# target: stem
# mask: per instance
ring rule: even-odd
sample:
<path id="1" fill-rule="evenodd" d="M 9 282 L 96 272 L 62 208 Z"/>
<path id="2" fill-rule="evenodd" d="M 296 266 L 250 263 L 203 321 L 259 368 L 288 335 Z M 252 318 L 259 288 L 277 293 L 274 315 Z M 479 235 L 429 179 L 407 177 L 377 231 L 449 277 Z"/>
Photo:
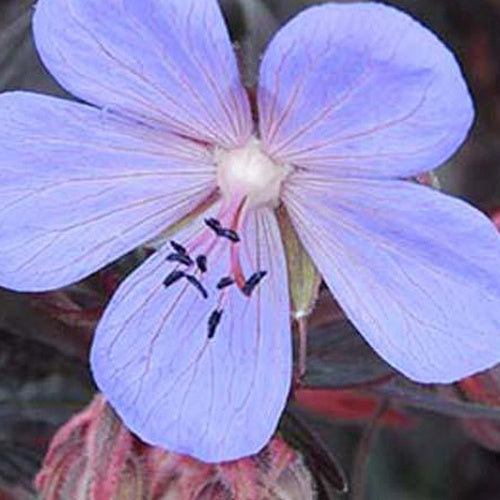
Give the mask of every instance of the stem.
<path id="1" fill-rule="evenodd" d="M 298 325 L 298 376 L 300 381 L 305 375 L 306 371 L 307 349 L 307 333 L 308 335 L 307 316 L 303 316 L 297 319 Z"/>
<path id="2" fill-rule="evenodd" d="M 365 489 L 365 479 L 370 452 L 374 444 L 381 419 L 388 408 L 390 402 L 386 399 L 382 399 L 370 423 L 364 429 L 359 441 L 353 464 L 351 500 L 363 500 Z"/>

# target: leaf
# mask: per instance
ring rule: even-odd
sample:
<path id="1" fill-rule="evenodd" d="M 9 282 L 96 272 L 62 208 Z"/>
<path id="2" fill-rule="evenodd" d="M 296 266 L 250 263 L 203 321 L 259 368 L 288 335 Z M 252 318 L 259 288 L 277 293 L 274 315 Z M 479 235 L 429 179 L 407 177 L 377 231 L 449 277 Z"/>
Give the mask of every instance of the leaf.
<path id="1" fill-rule="evenodd" d="M 0 498 L 3 500 L 27 500 L 35 497 L 35 492 L 32 483 L 32 479 L 38 468 L 40 463 L 40 458 L 35 451 L 13 444 L 0 442 Z"/>
<path id="2" fill-rule="evenodd" d="M 22 88 L 44 92 L 62 96 L 69 96 L 42 67 L 35 50 L 31 33 L 31 22 L 34 0 L 7 0 L 0 3 L 0 91 Z"/>
<path id="3" fill-rule="evenodd" d="M 374 392 L 404 405 L 432 411 L 455 417 L 468 418 L 487 418 L 496 421 L 500 421 L 500 407 L 489 406 L 483 403 L 467 400 L 461 392 L 454 386 L 432 385 L 424 385 L 415 383 L 408 380 L 401 376 L 396 376 L 389 381 L 383 384 L 372 388 Z"/>
<path id="4" fill-rule="evenodd" d="M 37 349 L 40 345 L 50 346 L 64 356 L 80 359 L 80 366 L 86 365 L 87 355 L 90 339 L 89 334 L 71 327 L 47 313 L 40 305 L 42 295 L 23 294 L 0 289 L 0 330 L 4 330 L 14 336 L 7 341 L 12 344 L 3 346 L 4 349 L 10 348 L 18 353 L 22 352 L 28 357 L 30 352 L 26 353 L 17 348 L 19 343 L 24 344 L 28 350 Z M 43 356 L 33 356 L 34 362 L 38 364 L 46 361 Z M 24 340 L 17 340 L 13 337 L 17 337 Z M 24 366 L 30 366 L 24 362 Z"/>
<path id="5" fill-rule="evenodd" d="M 480 373 L 460 381 L 457 385 L 463 397 L 468 400 L 481 403 L 496 408 L 500 409 L 500 364 L 495 367 L 485 372 Z M 500 422 L 487 419 L 467 418 L 462 420 L 463 425 L 470 437 L 482 446 L 496 452 L 500 451 Z"/>
<path id="6" fill-rule="evenodd" d="M 293 447 L 300 450 L 304 457 L 306 464 L 311 470 L 315 476 L 319 484 L 326 490 L 325 482 L 339 492 L 348 492 L 347 480 L 344 471 L 335 457 L 328 449 L 328 448 L 321 438 L 308 423 L 299 410 L 293 405 L 288 405 L 287 409 L 282 418 L 280 424 L 280 429 L 283 433 L 288 443 Z"/>
<path id="7" fill-rule="evenodd" d="M 312 329 L 308 334 L 308 347 L 307 366 L 304 386 L 311 387 L 338 388 L 369 383 L 394 374 L 393 369 L 382 360 L 368 345 L 361 336 L 347 319 L 340 318 L 328 325 Z"/>
<path id="8" fill-rule="evenodd" d="M 92 391 L 85 359 L 86 347 L 75 331 L 33 307 L 32 296 L 0 291 L 0 384 L 0 491 L 5 490 L 5 498 L 29 498 L 33 476 L 56 429 L 87 401 Z"/>
<path id="9" fill-rule="evenodd" d="M 297 405 L 306 410 L 331 420 L 350 423 L 368 421 L 372 420 L 380 404 L 381 398 L 378 396 L 363 390 L 357 389 L 313 389 L 301 387 L 294 390 L 294 399 Z M 411 424 L 411 420 L 406 414 L 395 408 L 389 408 L 384 413 L 379 422 L 383 425 L 398 427 L 409 427 Z"/>
<path id="10" fill-rule="evenodd" d="M 464 428 L 471 438 L 477 442 L 480 445 L 495 452 L 500 452 L 500 422 L 494 422 L 484 419 L 469 419 L 463 421 Z"/>
<path id="11" fill-rule="evenodd" d="M 256 83 L 260 62 L 260 58 L 271 36 L 279 27 L 277 19 L 271 12 L 269 8 L 263 0 L 222 0 L 221 4 L 226 13 L 231 31 L 232 37 L 240 46 L 241 50 L 238 54 L 241 59 L 241 70 L 244 84 L 249 87 L 253 87 Z"/>

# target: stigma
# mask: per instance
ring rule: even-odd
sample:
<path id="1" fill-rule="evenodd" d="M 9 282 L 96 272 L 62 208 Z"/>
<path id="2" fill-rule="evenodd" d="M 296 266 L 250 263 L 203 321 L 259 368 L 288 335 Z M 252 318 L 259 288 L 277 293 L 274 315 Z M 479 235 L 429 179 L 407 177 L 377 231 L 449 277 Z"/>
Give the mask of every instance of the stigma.
<path id="1" fill-rule="evenodd" d="M 253 136 L 245 146 L 229 150 L 218 148 L 215 153 L 217 168 L 217 184 L 223 196 L 226 200 L 241 198 L 246 200 L 246 209 L 265 205 L 277 206 L 279 200 L 282 183 L 292 170 L 291 166 L 275 162 L 261 150 L 259 140 Z"/>

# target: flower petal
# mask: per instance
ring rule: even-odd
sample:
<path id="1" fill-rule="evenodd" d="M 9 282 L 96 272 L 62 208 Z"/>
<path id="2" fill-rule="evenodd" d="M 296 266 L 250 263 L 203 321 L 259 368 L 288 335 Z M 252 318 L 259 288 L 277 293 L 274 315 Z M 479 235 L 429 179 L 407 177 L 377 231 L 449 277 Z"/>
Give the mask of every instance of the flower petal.
<path id="1" fill-rule="evenodd" d="M 18 290 L 33 291 L 59 287 L 76 281 L 112 261 L 153 237 L 188 213 L 210 194 L 215 187 L 215 168 L 206 149 L 191 142 L 139 124 L 117 119 L 112 115 L 84 105 L 55 98 L 17 92 L 0 96 L 0 255 L 0 285 Z"/>
<path id="2" fill-rule="evenodd" d="M 91 353 L 91 364 L 97 385 L 130 429 L 147 442 L 176 452 L 188 454 L 208 462 L 217 462 L 239 458 L 259 451 L 274 432 L 287 397 L 291 376 L 291 341 L 286 266 L 278 227 L 273 212 L 265 210 L 249 213 L 239 244 L 242 266 L 247 276 L 258 270 L 267 270 L 268 274 L 248 299 L 235 285 L 225 288 L 225 300 L 216 288 L 219 279 L 229 274 L 231 242 L 210 234 L 204 244 L 214 244 L 212 250 L 206 252 L 192 241 L 209 231 L 200 219 L 180 232 L 175 239 L 187 248 L 193 258 L 201 251 L 207 255 L 208 271 L 199 278 L 209 295 L 207 299 L 203 298 L 197 288 L 184 278 L 166 288 L 161 283 L 175 267 L 164 259 L 171 248 L 164 248 L 154 255 L 122 284 L 111 301 L 98 327 Z M 213 337 L 208 339 L 208 320 L 212 311 L 223 308 L 222 317 Z"/>
<path id="3" fill-rule="evenodd" d="M 285 202 L 301 239 L 334 295 L 350 319 L 372 347 L 388 362 L 410 378 L 420 382 L 451 382 L 492 366 L 500 361 L 500 315 L 498 306 L 500 299 L 500 237 L 488 219 L 466 203 L 425 187 L 404 181 L 350 180 L 321 182 L 307 174 L 299 175 L 287 186 Z"/>
<path id="4" fill-rule="evenodd" d="M 165 0 L 39 0 L 34 19 L 34 32 L 37 49 L 44 63 L 55 78 L 74 95 L 99 106 L 149 121 L 158 121 L 177 133 L 200 140 L 217 143 L 228 147 L 242 144 L 250 135 L 252 124 L 247 96 L 240 82 L 235 56 L 216 0 Z"/>
<path id="5" fill-rule="evenodd" d="M 373 3 L 341 5 L 331 4 L 307 9 L 279 31 L 268 48 L 261 66 L 258 100 L 263 146 L 271 156 L 281 161 L 351 177 L 392 178 L 408 176 L 436 167 L 449 157 L 463 141 L 473 119 L 472 102 L 455 57 L 431 32 L 405 14 L 391 7 Z"/>

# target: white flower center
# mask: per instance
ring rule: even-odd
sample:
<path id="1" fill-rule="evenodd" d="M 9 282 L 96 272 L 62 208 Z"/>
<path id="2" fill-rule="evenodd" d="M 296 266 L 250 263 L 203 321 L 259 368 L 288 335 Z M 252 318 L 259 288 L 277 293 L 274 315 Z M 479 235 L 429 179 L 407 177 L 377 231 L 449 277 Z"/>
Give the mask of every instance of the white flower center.
<path id="1" fill-rule="evenodd" d="M 235 197 L 246 198 L 248 208 L 269 204 L 276 206 L 279 200 L 281 184 L 291 171 L 291 167 L 287 165 L 281 165 L 274 162 L 260 149 L 259 142 L 256 138 L 252 138 L 246 145 L 238 149 L 226 150 L 220 149 L 216 151 L 217 173 L 217 183 L 224 197 L 229 200 Z"/>

